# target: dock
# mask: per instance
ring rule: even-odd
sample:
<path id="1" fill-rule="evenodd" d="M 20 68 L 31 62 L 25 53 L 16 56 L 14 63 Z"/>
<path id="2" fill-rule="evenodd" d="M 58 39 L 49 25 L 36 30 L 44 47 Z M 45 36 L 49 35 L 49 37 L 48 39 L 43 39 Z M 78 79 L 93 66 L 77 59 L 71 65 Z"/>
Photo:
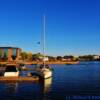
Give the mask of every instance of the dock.
<path id="1" fill-rule="evenodd" d="M 21 77 L 0 77 L 0 82 L 35 82 L 39 81 L 39 77 L 23 77 L 19 76 Z"/>

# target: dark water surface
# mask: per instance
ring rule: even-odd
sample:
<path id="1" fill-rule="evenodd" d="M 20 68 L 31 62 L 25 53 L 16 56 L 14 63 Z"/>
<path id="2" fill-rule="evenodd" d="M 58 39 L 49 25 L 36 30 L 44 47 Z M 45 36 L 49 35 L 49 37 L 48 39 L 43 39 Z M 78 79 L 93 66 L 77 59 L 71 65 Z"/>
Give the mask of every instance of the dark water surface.
<path id="1" fill-rule="evenodd" d="M 89 96 L 98 96 L 97 99 L 100 100 L 99 95 L 100 97 L 100 62 L 81 62 L 80 64 L 74 65 L 51 65 L 53 68 L 54 69 L 53 73 L 53 77 L 49 79 L 45 80 L 45 84 L 41 83 L 42 82 L 38 82 L 22 83 L 24 82 L 16 83 L 11 83 L 13 82 L 7 83 L 0 83 L 0 100 L 71 100 L 69 99 L 76 100 L 82 100 L 80 99 L 75 99 L 74 96 L 83 96 L 83 98 L 84 100 L 87 98 L 85 97 L 92 98 Z M 27 73 L 25 72 L 24 71 L 20 74 L 24 76 Z M 29 67 L 33 67 L 32 65 L 30 66 L 26 66 Z"/>

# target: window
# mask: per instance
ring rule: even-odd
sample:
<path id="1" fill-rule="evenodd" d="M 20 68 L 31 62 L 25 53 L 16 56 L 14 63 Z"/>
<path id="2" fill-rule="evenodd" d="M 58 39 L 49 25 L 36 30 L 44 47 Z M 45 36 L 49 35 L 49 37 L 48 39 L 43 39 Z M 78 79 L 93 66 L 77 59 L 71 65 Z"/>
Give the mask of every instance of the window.
<path id="1" fill-rule="evenodd" d="M 16 56 L 16 49 L 12 49 L 12 55 L 15 56 Z"/>
<path id="2" fill-rule="evenodd" d="M 8 49 L 3 49 L 3 55 L 6 55 L 7 57 L 8 53 Z"/>
<path id="3" fill-rule="evenodd" d="M 17 70 L 15 66 L 7 66 L 5 70 L 5 72 L 17 72 Z"/>

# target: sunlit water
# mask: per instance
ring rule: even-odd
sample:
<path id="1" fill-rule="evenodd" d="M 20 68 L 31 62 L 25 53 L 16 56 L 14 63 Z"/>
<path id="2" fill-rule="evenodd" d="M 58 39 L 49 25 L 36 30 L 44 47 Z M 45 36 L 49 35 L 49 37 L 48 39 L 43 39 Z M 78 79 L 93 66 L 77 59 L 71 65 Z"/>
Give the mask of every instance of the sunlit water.
<path id="1" fill-rule="evenodd" d="M 14 83 L 0 83 L 0 100 L 67 100 L 67 97 L 71 96 L 71 97 L 80 95 L 83 96 L 100 96 L 100 62 L 81 62 L 80 64 L 74 65 L 50 65 L 52 66 L 54 70 L 53 72 L 53 76 L 51 79 L 45 80 L 45 84 L 44 84 L 40 82 L 30 82 L 24 83 L 26 82 Z M 22 73 L 21 71 L 21 75 L 25 76 L 26 74 L 27 73 L 23 71 Z M 29 67 L 33 67 L 31 64 L 30 66 L 26 66 Z"/>

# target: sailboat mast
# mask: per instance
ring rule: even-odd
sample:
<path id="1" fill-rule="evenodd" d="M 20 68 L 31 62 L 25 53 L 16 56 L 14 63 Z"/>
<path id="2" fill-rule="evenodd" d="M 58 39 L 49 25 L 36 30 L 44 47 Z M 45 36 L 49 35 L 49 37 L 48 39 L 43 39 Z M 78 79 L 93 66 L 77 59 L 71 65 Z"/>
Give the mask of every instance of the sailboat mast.
<path id="1" fill-rule="evenodd" d="M 45 31 L 46 33 L 45 26 L 45 14 L 43 17 L 43 65 L 45 69 Z"/>

